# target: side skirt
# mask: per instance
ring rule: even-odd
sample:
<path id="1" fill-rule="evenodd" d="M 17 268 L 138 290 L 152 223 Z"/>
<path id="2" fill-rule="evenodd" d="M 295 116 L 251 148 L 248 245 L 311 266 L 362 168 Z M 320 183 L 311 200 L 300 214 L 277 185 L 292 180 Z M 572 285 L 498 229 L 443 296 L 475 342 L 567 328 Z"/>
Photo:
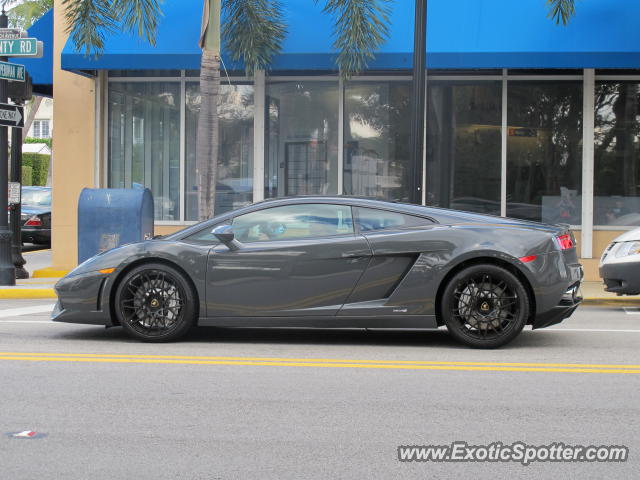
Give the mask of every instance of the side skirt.
<path id="1" fill-rule="evenodd" d="M 396 329 L 400 328 L 425 329 L 434 329 L 438 327 L 435 315 L 403 315 L 401 316 L 386 316 L 382 317 L 362 316 L 345 316 L 341 317 L 313 316 L 287 317 L 201 317 L 198 321 L 198 326 L 243 327 L 299 327 L 322 328 L 365 328 Z"/>

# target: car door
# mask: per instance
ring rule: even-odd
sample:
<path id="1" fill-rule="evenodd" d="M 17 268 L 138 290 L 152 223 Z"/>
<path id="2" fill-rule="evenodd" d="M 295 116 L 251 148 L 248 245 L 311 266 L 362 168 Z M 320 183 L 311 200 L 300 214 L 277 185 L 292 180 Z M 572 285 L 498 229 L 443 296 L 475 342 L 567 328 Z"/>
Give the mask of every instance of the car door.
<path id="1" fill-rule="evenodd" d="M 387 315 L 421 313 L 421 308 L 424 303 L 424 297 L 422 293 L 411 290 L 392 298 L 394 293 L 420 259 L 422 252 L 436 251 L 442 248 L 439 241 L 433 242 L 429 240 L 427 232 L 438 225 L 428 218 L 375 208 L 354 207 L 354 215 L 357 231 L 365 237 L 371 247 L 373 256 L 366 270 L 339 313 L 340 316 Z"/>
<path id="2" fill-rule="evenodd" d="M 321 204 L 293 204 L 268 208 L 234 217 L 232 226 L 236 239 L 241 242 L 241 249 L 231 250 L 222 244 L 212 247 L 208 257 L 207 282 L 207 317 L 327 316 L 334 316 L 352 291 L 371 257 L 371 251 L 365 238 L 355 233 L 351 208 L 347 205 Z"/>

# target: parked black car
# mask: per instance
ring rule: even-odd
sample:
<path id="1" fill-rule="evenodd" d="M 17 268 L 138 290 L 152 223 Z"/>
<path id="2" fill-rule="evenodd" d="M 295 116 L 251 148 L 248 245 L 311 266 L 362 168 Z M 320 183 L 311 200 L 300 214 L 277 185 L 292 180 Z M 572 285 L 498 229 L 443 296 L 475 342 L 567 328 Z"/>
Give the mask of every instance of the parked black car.
<path id="1" fill-rule="evenodd" d="M 51 201 L 52 195 L 50 187 L 26 186 L 22 188 L 21 220 L 22 224 L 22 242 L 46 245 L 51 245 Z"/>
<path id="2" fill-rule="evenodd" d="M 295 197 L 261 202 L 219 216 L 164 237 L 118 247 L 85 261 L 55 285 L 59 299 L 51 317 L 57 321 L 113 326 L 121 324 L 130 335 L 145 341 L 165 341 L 179 338 L 195 325 L 216 326 L 282 326 L 341 328 L 435 328 L 444 325 L 455 338 L 471 346 L 486 348 L 498 347 L 514 339 L 527 324 L 539 329 L 562 321 L 577 308 L 581 300 L 578 291 L 582 277 L 573 236 L 565 225 L 553 225 L 433 208 L 346 197 Z"/>

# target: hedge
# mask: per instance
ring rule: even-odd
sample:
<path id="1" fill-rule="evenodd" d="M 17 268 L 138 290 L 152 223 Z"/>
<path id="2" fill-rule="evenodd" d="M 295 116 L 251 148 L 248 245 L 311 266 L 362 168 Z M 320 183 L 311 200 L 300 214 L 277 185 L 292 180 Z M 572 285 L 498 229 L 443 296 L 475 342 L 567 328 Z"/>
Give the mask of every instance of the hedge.
<path id="1" fill-rule="evenodd" d="M 22 185 L 25 186 L 31 186 L 32 184 L 32 167 L 23 165 L 22 168 Z"/>
<path id="2" fill-rule="evenodd" d="M 23 143 L 27 143 L 31 144 L 36 143 L 42 143 L 46 144 L 50 149 L 52 146 L 52 142 L 51 138 L 42 138 L 26 137 L 23 142 Z"/>
<path id="3" fill-rule="evenodd" d="M 32 174 L 31 178 L 32 182 L 31 185 L 40 186 L 45 186 L 46 184 L 50 160 L 50 156 L 48 155 L 31 153 L 23 153 L 22 158 L 22 163 L 23 167 L 30 167 L 32 170 Z M 23 184 L 26 184 L 23 178 Z"/>

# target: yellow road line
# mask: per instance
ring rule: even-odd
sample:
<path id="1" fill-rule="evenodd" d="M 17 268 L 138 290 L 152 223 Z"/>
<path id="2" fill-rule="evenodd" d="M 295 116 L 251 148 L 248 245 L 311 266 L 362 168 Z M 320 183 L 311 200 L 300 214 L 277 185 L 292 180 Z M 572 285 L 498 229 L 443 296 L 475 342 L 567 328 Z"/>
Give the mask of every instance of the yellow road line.
<path id="1" fill-rule="evenodd" d="M 72 357 L 101 358 L 150 359 L 183 360 L 210 361 L 252 361 L 269 362 L 330 363 L 387 364 L 430 365 L 484 366 L 513 367 L 529 367 L 542 368 L 546 367 L 581 368 L 593 368 L 604 369 L 608 368 L 640 370 L 640 365 L 626 364 L 590 364 L 511 362 L 481 362 L 447 361 L 382 360 L 345 359 L 268 357 L 205 356 L 157 355 L 123 354 L 70 353 L 30 352 L 0 352 L 0 356 L 19 356 Z"/>
<path id="2" fill-rule="evenodd" d="M 634 365 L 604 365 L 596 366 L 585 364 L 524 364 L 464 362 L 428 362 L 357 360 L 288 359 L 269 359 L 253 357 L 172 357 L 133 355 L 110 355 L 88 354 L 4 353 L 0 352 L 0 360 L 58 362 L 107 363 L 173 364 L 188 365 L 221 365 L 268 366 L 379 369 L 406 370 L 435 370 L 529 372 L 590 373 L 640 374 L 640 366 Z"/>

